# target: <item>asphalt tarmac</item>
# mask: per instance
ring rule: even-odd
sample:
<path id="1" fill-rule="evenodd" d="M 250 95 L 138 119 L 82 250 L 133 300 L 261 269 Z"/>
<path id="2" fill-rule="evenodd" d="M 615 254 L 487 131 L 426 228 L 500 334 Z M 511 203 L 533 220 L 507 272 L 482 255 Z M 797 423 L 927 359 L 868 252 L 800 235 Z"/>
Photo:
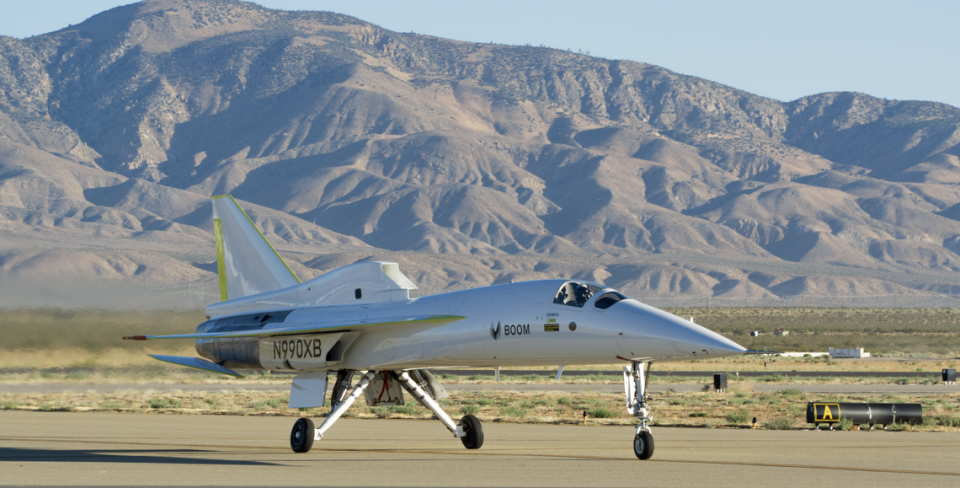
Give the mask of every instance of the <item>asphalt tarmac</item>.
<path id="1" fill-rule="evenodd" d="M 436 421 L 341 419 L 309 453 L 295 454 L 287 447 L 291 418 L 218 416 L 183 416 L 0 411 L 0 485 L 55 485 L 384 486 L 690 486 L 730 487 L 757 486 L 869 486 L 873 488 L 912 486 L 959 486 L 960 478 L 960 433 L 784 431 L 654 428 L 656 449 L 653 460 L 639 462 L 632 453 L 632 427 L 484 424 L 486 442 L 480 450 L 468 451 Z"/>

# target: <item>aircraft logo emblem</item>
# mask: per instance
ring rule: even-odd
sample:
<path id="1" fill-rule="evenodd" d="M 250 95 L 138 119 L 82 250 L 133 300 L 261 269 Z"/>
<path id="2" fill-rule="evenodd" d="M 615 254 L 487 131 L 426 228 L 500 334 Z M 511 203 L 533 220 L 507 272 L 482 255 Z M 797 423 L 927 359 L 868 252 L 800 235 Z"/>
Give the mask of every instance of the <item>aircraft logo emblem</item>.
<path id="1" fill-rule="evenodd" d="M 502 331 L 501 325 L 498 321 L 495 329 L 492 322 L 491 321 L 490 329 L 490 333 L 491 337 L 495 340 L 497 340 L 500 338 Z"/>

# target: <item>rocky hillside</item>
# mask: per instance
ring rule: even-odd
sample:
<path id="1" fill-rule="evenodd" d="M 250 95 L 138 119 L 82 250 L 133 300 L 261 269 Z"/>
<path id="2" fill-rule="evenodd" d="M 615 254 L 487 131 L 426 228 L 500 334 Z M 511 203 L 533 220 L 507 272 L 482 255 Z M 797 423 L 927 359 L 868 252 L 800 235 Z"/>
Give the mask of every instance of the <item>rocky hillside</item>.
<path id="1" fill-rule="evenodd" d="M 69 28 L 23 40 L 0 36 L 0 288 L 21 290 L 23 281 L 72 280 L 171 289 L 214 289 L 209 196 L 228 193 L 237 197 L 304 278 L 357 259 L 395 259 L 426 293 L 512 280 L 574 276 L 605 282 L 644 299 L 716 297 L 732 303 L 782 298 L 887 300 L 895 295 L 917 302 L 952 298 L 960 285 L 960 109 L 945 104 L 883 100 L 856 93 L 820 94 L 785 103 L 643 63 L 601 59 L 553 49 L 470 43 L 388 31 L 358 19 L 333 13 L 276 11 L 236 0 L 152 0 L 110 10 Z"/>

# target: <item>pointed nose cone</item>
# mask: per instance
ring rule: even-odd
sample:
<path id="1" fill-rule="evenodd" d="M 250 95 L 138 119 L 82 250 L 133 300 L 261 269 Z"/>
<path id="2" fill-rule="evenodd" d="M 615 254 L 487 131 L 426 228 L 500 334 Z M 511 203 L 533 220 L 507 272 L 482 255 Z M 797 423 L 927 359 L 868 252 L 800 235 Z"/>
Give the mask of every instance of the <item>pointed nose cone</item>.
<path id="1" fill-rule="evenodd" d="M 692 337 L 686 341 L 689 349 L 692 351 L 705 352 L 710 356 L 727 356 L 743 354 L 747 349 L 731 340 L 717 333 L 689 321 L 690 330 Z"/>
<path id="2" fill-rule="evenodd" d="M 648 348 L 637 345 L 635 349 L 648 351 L 651 357 L 658 356 L 666 360 L 680 360 L 722 357 L 743 354 L 747 349 L 731 340 L 699 325 L 655 308 L 632 301 L 623 308 L 640 314 L 631 329 L 638 334 L 637 341 L 653 347 Z M 621 346 L 621 351 L 629 356 L 632 351 L 624 351 L 626 345 L 631 342 L 625 338 L 618 341 Z M 640 353 L 632 356 L 639 357 Z"/>

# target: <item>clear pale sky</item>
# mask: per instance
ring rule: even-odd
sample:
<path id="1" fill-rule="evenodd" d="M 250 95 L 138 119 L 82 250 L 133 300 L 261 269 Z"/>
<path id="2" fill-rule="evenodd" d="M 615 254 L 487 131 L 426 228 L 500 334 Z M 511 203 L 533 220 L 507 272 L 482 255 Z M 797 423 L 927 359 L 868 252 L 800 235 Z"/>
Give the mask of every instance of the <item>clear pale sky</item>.
<path id="1" fill-rule="evenodd" d="M 480 0 L 469 2 L 445 0 L 258 0 L 265 7 L 290 10 L 326 10 L 351 15 L 394 31 L 413 32 L 467 41 L 566 48 L 610 59 L 626 59 L 659 65 L 677 72 L 696 76 L 787 102 L 806 95 L 834 91 L 855 91 L 889 99 L 938 101 L 960 107 L 960 37 L 957 33 L 960 0 L 867 1 L 815 0 L 640 1 L 585 0 Z M 132 2 L 120 0 L 0 0 L 0 35 L 23 38 L 52 31 L 80 22 L 98 12 Z"/>

